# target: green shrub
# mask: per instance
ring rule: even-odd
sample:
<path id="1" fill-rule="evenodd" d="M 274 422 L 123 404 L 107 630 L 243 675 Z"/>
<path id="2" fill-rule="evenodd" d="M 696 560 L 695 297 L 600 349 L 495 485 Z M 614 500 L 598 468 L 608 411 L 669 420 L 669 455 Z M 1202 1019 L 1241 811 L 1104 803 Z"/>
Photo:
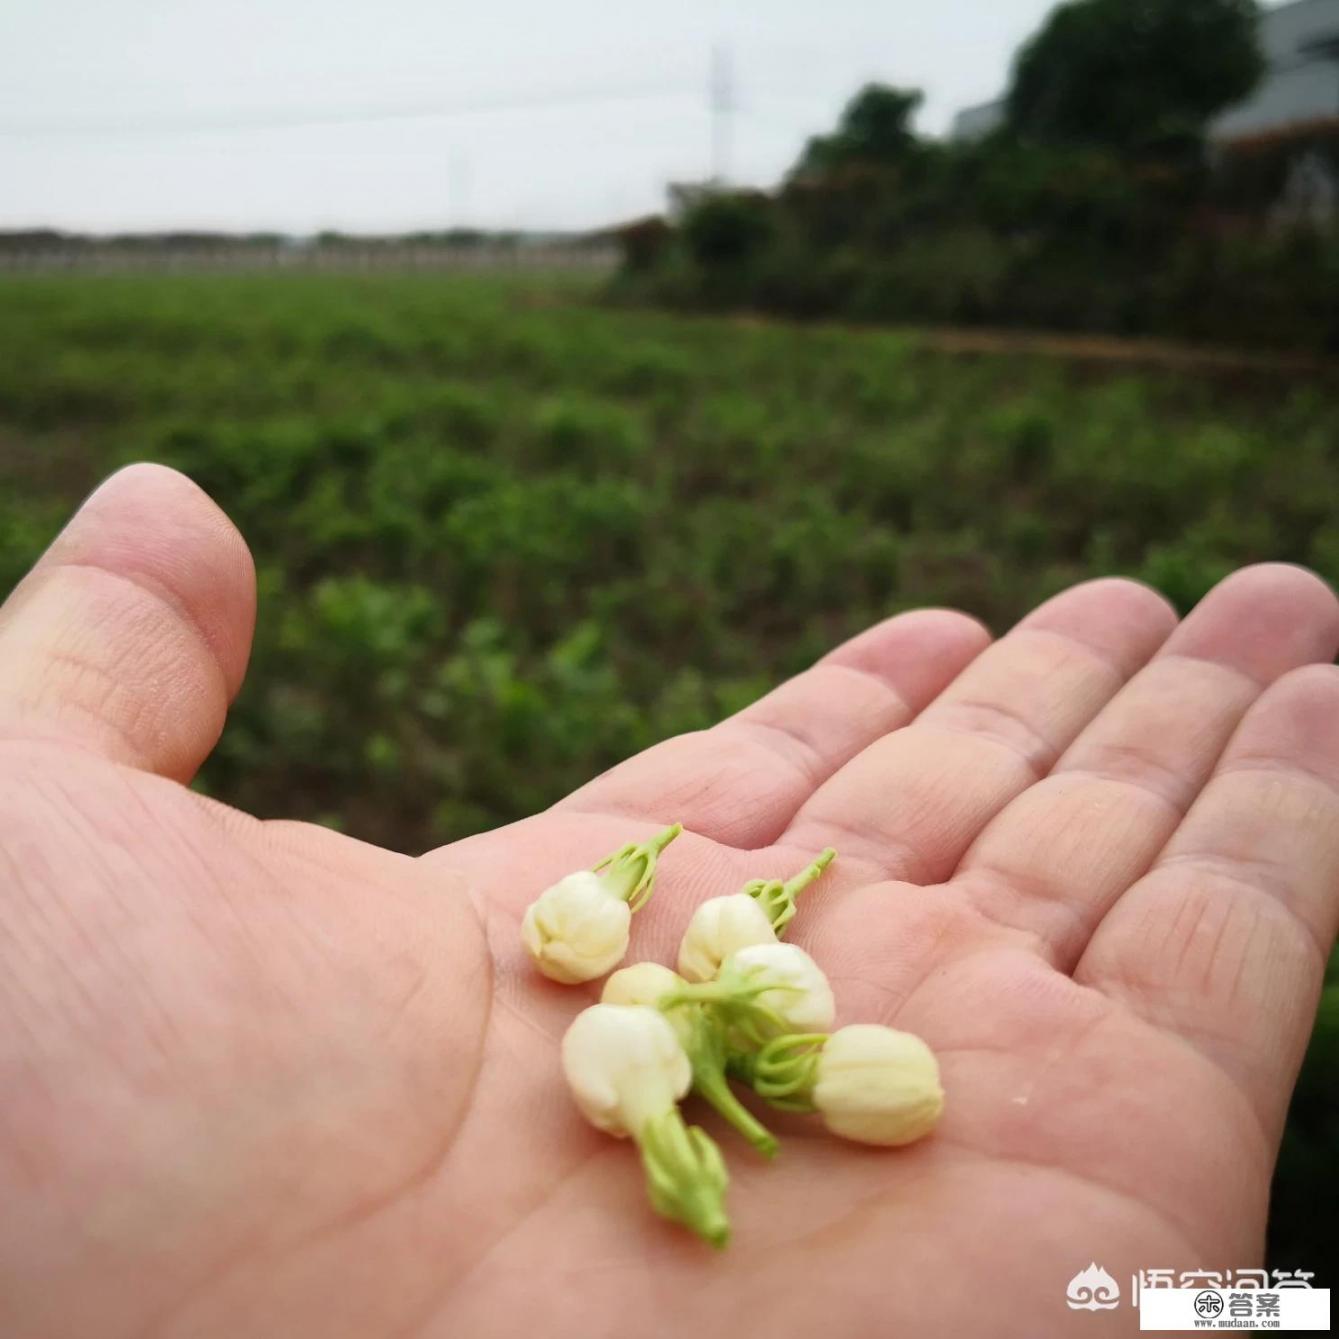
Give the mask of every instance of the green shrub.
<path id="1" fill-rule="evenodd" d="M 766 198 L 754 193 L 713 193 L 687 211 L 681 225 L 686 248 L 692 260 L 709 272 L 740 265 L 757 256 L 773 237 L 775 227 L 772 212 Z"/>

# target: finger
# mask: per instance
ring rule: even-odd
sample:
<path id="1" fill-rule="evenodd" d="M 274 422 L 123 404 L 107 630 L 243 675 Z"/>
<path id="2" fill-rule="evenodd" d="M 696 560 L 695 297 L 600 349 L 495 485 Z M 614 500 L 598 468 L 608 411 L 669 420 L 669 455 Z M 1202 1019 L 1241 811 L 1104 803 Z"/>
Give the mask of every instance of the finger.
<path id="1" fill-rule="evenodd" d="M 990 920 L 1035 935 L 1040 952 L 1068 972 L 1106 910 L 1147 868 L 1172 835 L 1249 707 L 1268 684 L 1299 665 L 1331 661 L 1339 647 L 1339 602 L 1325 584 L 1308 572 L 1278 564 L 1242 570 L 1218 586 L 1171 636 L 1156 659 L 1127 685 L 1065 753 L 1050 776 L 1018 797 L 982 832 L 953 878 Z"/>
<path id="2" fill-rule="evenodd" d="M 241 685 L 250 648 L 255 609 L 254 569 L 244 541 L 216 505 L 186 477 L 157 465 L 135 465 L 115 474 L 92 495 L 0 610 L 0 736 L 60 740 L 121 762 L 183 780 L 191 776 L 218 739 L 229 702 Z"/>
<path id="3" fill-rule="evenodd" d="M 897 616 L 863 633 L 743 711 L 708 730 L 671 739 L 618 766 L 568 797 L 558 807 L 569 811 L 622 815 L 661 822 L 680 821 L 696 832 L 733 846 L 755 848 L 770 844 L 817 786 L 875 739 L 906 724 L 990 642 L 989 633 L 975 620 L 948 610 L 924 610 Z"/>
<path id="4" fill-rule="evenodd" d="M 1076 979 L 1124 1002 L 1144 1018 L 1188 1041 L 1231 1075 L 1253 1103 L 1269 1133 L 1278 1131 L 1312 1025 L 1325 966 L 1339 923 L 1339 671 L 1330 665 L 1295 670 L 1267 691 L 1245 719 L 1213 776 L 1153 869 L 1117 902 L 1098 928 L 1076 969 Z"/>
<path id="5" fill-rule="evenodd" d="M 1159 595 L 1130 581 L 1103 580 L 1076 587 L 1046 603 L 977 659 L 911 726 L 877 741 L 840 770 L 802 807 L 783 838 L 787 845 L 815 849 L 836 845 L 848 868 L 859 859 L 878 877 L 927 885 L 946 879 L 978 832 L 1007 802 L 1045 775 L 1064 748 L 1161 644 L 1175 624 L 1175 615 Z"/>

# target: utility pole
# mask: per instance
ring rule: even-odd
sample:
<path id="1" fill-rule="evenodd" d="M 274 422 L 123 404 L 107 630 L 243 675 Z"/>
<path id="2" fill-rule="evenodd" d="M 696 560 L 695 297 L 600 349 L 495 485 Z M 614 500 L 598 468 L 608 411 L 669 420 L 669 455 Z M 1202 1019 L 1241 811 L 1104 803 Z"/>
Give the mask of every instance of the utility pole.
<path id="1" fill-rule="evenodd" d="M 448 216 L 452 230 L 460 230 L 466 228 L 470 211 L 468 199 L 470 180 L 470 165 L 468 156 L 464 151 L 456 150 L 450 156 L 448 170 Z"/>
<path id="2" fill-rule="evenodd" d="M 726 185 L 729 177 L 732 143 L 733 115 L 736 109 L 732 52 L 725 44 L 718 44 L 713 48 L 709 86 L 709 100 L 711 123 L 711 178 L 714 185 L 721 187 Z"/>

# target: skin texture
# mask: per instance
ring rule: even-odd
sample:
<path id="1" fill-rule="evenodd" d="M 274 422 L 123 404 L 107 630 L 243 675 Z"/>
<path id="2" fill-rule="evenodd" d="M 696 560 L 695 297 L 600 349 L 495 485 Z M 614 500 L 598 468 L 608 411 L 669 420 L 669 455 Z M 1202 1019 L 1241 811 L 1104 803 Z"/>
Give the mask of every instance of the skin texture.
<path id="1" fill-rule="evenodd" d="M 136 466 L 105 483 L 0 612 L 0 1325 L 5 1336 L 569 1336 L 774 1334 L 1024 1335 L 1134 1331 L 1136 1312 L 1070 1313 L 1065 1284 L 1093 1259 L 1124 1284 L 1137 1267 L 1246 1267 L 1260 1261 L 1269 1177 L 1339 908 L 1339 603 L 1313 574 L 1272 565 L 1234 574 L 1181 624 L 1160 596 L 1128 581 L 1100 580 L 1058 596 L 997 642 L 965 615 L 930 610 L 886 621 L 715 730 L 658 745 L 533 818 L 414 859 L 300 823 L 256 821 L 182 787 L 213 746 L 244 672 L 254 616 L 253 571 L 243 540 L 195 485 L 162 467 Z M 687 829 L 663 859 L 656 897 L 634 921 L 631 957 L 671 962 L 693 904 L 759 877 L 787 877 L 829 843 L 842 855 L 804 900 L 790 935 L 830 972 L 841 1022 L 878 1021 L 924 1036 L 939 1055 L 948 1105 L 933 1137 L 901 1152 L 845 1146 L 799 1118 L 776 1117 L 783 1153 L 770 1167 L 694 1107 L 731 1159 L 735 1244 L 718 1256 L 650 1214 L 630 1148 L 585 1126 L 561 1086 L 558 1039 L 599 985 L 567 990 L 537 976 L 518 941 L 520 915 L 538 888 L 676 820 Z"/>

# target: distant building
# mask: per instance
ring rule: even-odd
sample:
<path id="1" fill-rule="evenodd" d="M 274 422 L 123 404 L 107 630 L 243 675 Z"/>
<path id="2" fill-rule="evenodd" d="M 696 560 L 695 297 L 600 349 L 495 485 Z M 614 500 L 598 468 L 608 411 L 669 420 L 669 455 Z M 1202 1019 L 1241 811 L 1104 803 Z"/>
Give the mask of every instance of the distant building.
<path id="1" fill-rule="evenodd" d="M 1267 62 L 1266 73 L 1252 95 L 1244 102 L 1225 111 L 1210 126 L 1210 138 L 1225 141 L 1280 129 L 1296 124 L 1339 117 L 1339 0 L 1295 0 L 1263 12 L 1260 30 L 1261 43 Z M 952 138 L 959 140 L 978 140 L 999 127 L 1005 118 L 1003 98 L 962 110 L 953 121 Z"/>
<path id="2" fill-rule="evenodd" d="M 1261 27 L 1261 39 L 1267 62 L 1267 74 L 1248 100 L 1222 114 L 1211 127 L 1212 138 L 1229 140 L 1286 127 L 1297 123 L 1339 117 L 1339 0 L 1298 0 L 1266 12 Z"/>
<path id="3" fill-rule="evenodd" d="M 1001 98 L 966 108 L 957 113 L 952 124 L 951 137 L 959 141 L 973 141 L 985 138 L 1003 123 L 1005 114 L 1005 100 Z"/>

